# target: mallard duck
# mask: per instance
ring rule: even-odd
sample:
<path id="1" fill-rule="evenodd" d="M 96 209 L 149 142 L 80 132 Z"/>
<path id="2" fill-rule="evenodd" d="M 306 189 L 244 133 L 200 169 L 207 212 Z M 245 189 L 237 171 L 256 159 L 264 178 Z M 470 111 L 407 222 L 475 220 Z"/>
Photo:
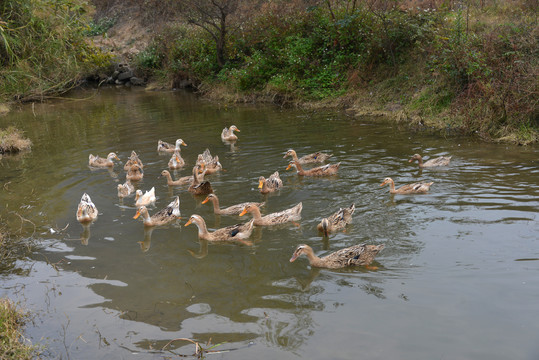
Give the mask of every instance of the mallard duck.
<path id="1" fill-rule="evenodd" d="M 423 162 L 422 156 L 418 154 L 414 154 L 410 160 L 409 158 L 409 162 L 413 162 L 414 160 L 418 160 L 419 166 L 420 168 L 431 167 L 437 167 L 450 165 L 449 164 L 452 157 L 450 155 L 449 157 L 441 156 L 437 158 L 427 160 L 426 162 Z"/>
<path id="2" fill-rule="evenodd" d="M 396 189 L 395 188 L 394 181 L 389 177 L 384 179 L 383 183 L 379 185 L 382 186 L 389 184 L 390 188 L 390 193 L 395 194 L 405 194 L 424 193 L 428 192 L 430 187 L 434 182 L 422 183 L 415 183 L 404 185 Z"/>
<path id="3" fill-rule="evenodd" d="M 208 231 L 204 220 L 200 215 L 193 214 L 184 226 L 187 226 L 193 223 L 198 227 L 198 238 L 210 241 L 237 241 L 245 243 L 243 239 L 247 239 L 252 234 L 254 219 L 246 223 L 233 225 L 218 229 L 212 232 Z"/>
<path id="4" fill-rule="evenodd" d="M 312 267 L 316 267 L 334 269 L 344 268 L 350 266 L 369 265 L 374 259 L 377 254 L 384 248 L 384 244 L 378 245 L 357 245 L 342 249 L 332 253 L 324 257 L 320 258 L 315 255 L 312 248 L 306 244 L 301 244 L 296 249 L 290 259 L 290 263 L 294 261 L 301 255 L 305 253 Z"/>
<path id="5" fill-rule="evenodd" d="M 265 203 L 253 202 L 247 202 L 238 204 L 222 209 L 220 209 L 219 205 L 219 201 L 218 197 L 214 194 L 209 194 L 206 198 L 202 203 L 203 205 L 209 201 L 213 202 L 214 214 L 231 215 L 239 215 L 247 205 L 255 205 L 261 207 L 265 205 Z"/>
<path id="6" fill-rule="evenodd" d="M 259 185 L 258 187 L 260 191 L 260 193 L 265 194 L 272 192 L 274 192 L 279 189 L 283 187 L 283 183 L 281 179 L 280 178 L 278 171 L 277 171 L 271 175 L 267 180 L 263 176 L 259 177 Z"/>
<path id="7" fill-rule="evenodd" d="M 301 202 L 291 208 L 284 210 L 280 212 L 268 214 L 263 217 L 261 215 L 259 207 L 255 205 L 247 205 L 239 215 L 242 216 L 249 212 L 251 213 L 254 219 L 254 224 L 260 226 L 265 226 L 281 224 L 288 222 L 294 222 L 301 219 L 302 204 Z"/>
<path id="8" fill-rule="evenodd" d="M 118 196 L 119 198 L 123 198 L 128 196 L 133 192 L 135 191 L 134 187 L 128 179 L 124 184 L 118 184 L 117 188 L 118 190 Z"/>
<path id="9" fill-rule="evenodd" d="M 219 157 L 217 156 L 213 157 L 211 154 L 209 149 L 206 149 L 203 153 L 198 155 L 196 165 L 199 165 L 206 169 L 206 175 L 210 175 L 222 169 L 222 165 L 219 161 Z"/>
<path id="10" fill-rule="evenodd" d="M 158 152 L 170 152 L 181 151 L 180 147 L 181 145 L 186 146 L 188 145 L 181 139 L 177 139 L 174 145 L 167 142 L 161 141 L 163 140 L 158 140 L 158 144 L 157 149 Z"/>
<path id="11" fill-rule="evenodd" d="M 173 180 L 171 175 L 169 171 L 167 170 L 163 170 L 160 177 L 165 176 L 167 180 L 167 185 L 172 186 L 186 185 L 187 184 L 192 183 L 193 179 L 193 176 L 185 176 L 180 178 L 176 180 Z"/>
<path id="12" fill-rule="evenodd" d="M 145 226 L 158 226 L 167 224 L 177 219 L 181 216 L 179 207 L 180 205 L 179 197 L 177 195 L 172 202 L 166 207 L 150 217 L 146 206 L 140 206 L 138 209 L 136 215 L 132 218 L 137 219 L 141 214 L 143 217 L 143 222 Z"/>
<path id="13" fill-rule="evenodd" d="M 143 173 L 142 169 L 139 165 L 135 164 L 134 164 L 130 166 L 126 175 L 126 179 L 132 181 L 138 181 L 142 179 L 143 177 Z"/>
<path id="14" fill-rule="evenodd" d="M 172 170 L 179 169 L 185 165 L 185 161 L 184 160 L 181 156 L 179 151 L 175 151 L 168 163 L 168 167 Z"/>
<path id="15" fill-rule="evenodd" d="M 222 140 L 225 141 L 235 141 L 239 138 L 234 134 L 234 131 L 240 132 L 240 131 L 235 125 L 231 125 L 230 128 L 225 127 L 222 131 L 221 136 Z"/>
<path id="16" fill-rule="evenodd" d="M 87 193 L 84 193 L 78 206 L 76 215 L 77 219 L 80 223 L 85 224 L 96 220 L 98 215 L 98 211 L 95 205 L 92 201 L 90 197 Z"/>
<path id="17" fill-rule="evenodd" d="M 318 231 L 323 232 L 326 237 L 329 233 L 341 230 L 345 228 L 352 220 L 352 215 L 355 210 L 355 204 L 353 204 L 347 208 L 340 208 L 337 212 L 330 216 L 326 218 L 322 219 L 321 223 L 317 225 Z"/>
<path id="18" fill-rule="evenodd" d="M 206 169 L 201 170 L 201 166 L 195 166 L 193 169 L 193 179 L 190 186 L 189 185 L 188 191 L 195 195 L 207 195 L 213 192 L 213 190 L 209 181 L 201 181 L 206 173 Z M 197 174 L 202 171 L 202 175 Z"/>
<path id="19" fill-rule="evenodd" d="M 303 169 L 300 163 L 296 161 L 291 161 L 286 169 L 288 171 L 291 167 L 295 167 L 298 175 L 303 176 L 327 176 L 336 175 L 340 166 L 340 162 L 335 164 L 329 164 L 322 166 L 313 168 L 306 170 Z"/>
<path id="20" fill-rule="evenodd" d="M 114 165 L 113 159 L 120 160 L 117 155 L 113 152 L 112 152 L 107 155 L 107 158 L 102 158 L 97 155 L 95 156 L 91 154 L 89 156 L 89 166 L 94 167 L 113 167 Z"/>
<path id="21" fill-rule="evenodd" d="M 155 192 L 155 188 L 153 187 L 148 191 L 147 191 L 143 194 L 142 190 L 138 189 L 135 194 L 135 205 L 136 207 L 145 206 L 155 203 L 156 199 Z"/>
<path id="22" fill-rule="evenodd" d="M 142 162 L 135 151 L 133 150 L 130 156 L 124 165 L 124 171 L 128 171 L 131 167 L 131 166 L 135 164 L 139 166 L 142 170 L 143 168 L 143 164 Z"/>
<path id="23" fill-rule="evenodd" d="M 283 157 L 284 158 L 291 156 L 294 161 L 296 161 L 301 164 L 320 163 L 322 163 L 328 160 L 334 154 L 328 154 L 320 152 L 317 152 L 303 156 L 304 157 L 298 158 L 298 157 L 294 149 L 289 149 Z"/>

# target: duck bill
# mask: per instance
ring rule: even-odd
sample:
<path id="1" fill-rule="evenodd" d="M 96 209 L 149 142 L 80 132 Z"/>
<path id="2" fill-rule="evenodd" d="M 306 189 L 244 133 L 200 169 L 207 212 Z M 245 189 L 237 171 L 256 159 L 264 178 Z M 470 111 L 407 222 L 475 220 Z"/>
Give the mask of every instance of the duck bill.
<path id="1" fill-rule="evenodd" d="M 192 222 L 190 218 L 185 224 L 184 227 L 185 227 L 191 224 Z"/>
<path id="2" fill-rule="evenodd" d="M 407 161 L 410 162 L 411 162 L 415 159 L 412 158 Z"/>
<path id="3" fill-rule="evenodd" d="M 384 186 L 387 182 L 384 181 L 384 182 L 379 185 L 380 187 Z"/>
<path id="4" fill-rule="evenodd" d="M 239 215 L 239 216 L 243 216 L 247 213 L 247 209 L 244 209 Z"/>
<path id="5" fill-rule="evenodd" d="M 119 157 L 117 156 L 115 156 L 115 159 L 119 161 L 120 161 Z"/>
<path id="6" fill-rule="evenodd" d="M 263 183 L 264 182 L 260 181 L 259 182 L 258 188 L 261 189 L 263 188 Z"/>
<path id="7" fill-rule="evenodd" d="M 183 140 L 181 144 L 181 145 L 186 146 L 187 146 L 187 145 Z"/>
<path id="8" fill-rule="evenodd" d="M 289 170 L 292 166 L 293 165 L 289 164 L 286 169 L 287 170 Z"/>
<path id="9" fill-rule="evenodd" d="M 240 130 L 236 128 L 235 130 L 234 128 L 234 131 L 241 132 Z"/>
<path id="10" fill-rule="evenodd" d="M 136 215 L 132 218 L 135 219 L 137 219 L 140 215 L 141 214 L 140 211 L 137 211 Z"/>
<path id="11" fill-rule="evenodd" d="M 298 255 L 294 254 L 293 254 L 289 261 L 292 262 L 293 262 L 297 259 Z"/>
<path id="12" fill-rule="evenodd" d="M 204 204 L 208 202 L 209 201 L 209 197 L 207 197 L 203 202 L 202 200 L 202 204 Z"/>

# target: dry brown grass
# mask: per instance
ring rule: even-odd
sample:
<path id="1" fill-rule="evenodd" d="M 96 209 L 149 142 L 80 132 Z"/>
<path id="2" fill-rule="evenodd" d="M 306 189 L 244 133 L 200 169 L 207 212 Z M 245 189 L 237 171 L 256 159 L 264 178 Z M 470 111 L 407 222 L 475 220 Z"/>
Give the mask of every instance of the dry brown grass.
<path id="1" fill-rule="evenodd" d="M 6 129 L 0 129 L 0 154 L 5 153 L 16 153 L 25 150 L 29 150 L 32 144 L 30 140 L 23 137 L 22 132 L 18 129 L 14 127 L 9 127 Z"/>
<path id="2" fill-rule="evenodd" d="M 21 310 L 14 302 L 6 298 L 0 298 L 0 359 L 33 359 L 36 354 L 37 348 L 28 343 L 22 333 L 22 328 L 28 315 L 25 311 Z"/>

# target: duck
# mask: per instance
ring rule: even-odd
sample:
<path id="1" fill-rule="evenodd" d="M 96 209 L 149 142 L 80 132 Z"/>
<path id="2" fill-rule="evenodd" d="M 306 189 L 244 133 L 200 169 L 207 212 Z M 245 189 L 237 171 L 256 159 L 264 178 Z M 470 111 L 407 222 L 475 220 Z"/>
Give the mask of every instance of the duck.
<path id="1" fill-rule="evenodd" d="M 128 171 L 131 167 L 132 165 L 137 164 L 141 169 L 143 168 L 143 164 L 142 162 L 135 151 L 133 149 L 130 156 L 124 165 L 124 171 Z"/>
<path id="2" fill-rule="evenodd" d="M 166 177 L 168 186 L 174 186 L 185 185 L 193 182 L 193 176 L 185 176 L 180 178 L 176 180 L 173 180 L 171 175 L 169 171 L 164 169 L 161 173 L 160 177 L 162 176 Z"/>
<path id="3" fill-rule="evenodd" d="M 233 125 L 229 128 L 225 127 L 222 131 L 221 136 L 222 141 L 234 141 L 238 140 L 237 134 L 236 136 L 234 133 L 234 131 L 240 132 L 240 130 L 234 125 Z"/>
<path id="4" fill-rule="evenodd" d="M 143 221 L 144 225 L 148 227 L 153 226 L 158 226 L 165 225 L 174 221 L 180 218 L 181 214 L 179 209 L 180 203 L 179 196 L 176 196 L 173 201 L 164 208 L 155 214 L 150 216 L 147 209 L 145 205 L 138 207 L 137 212 L 133 218 L 136 219 L 141 215 L 143 216 Z"/>
<path id="5" fill-rule="evenodd" d="M 330 216 L 323 219 L 317 226 L 318 231 L 323 233 L 327 237 L 329 233 L 337 231 L 342 230 L 350 223 L 352 219 L 352 215 L 355 210 L 355 204 L 353 204 L 347 208 L 341 208 L 336 212 Z"/>
<path id="6" fill-rule="evenodd" d="M 202 200 L 202 205 L 210 201 L 213 203 L 214 214 L 229 215 L 239 215 L 247 205 L 256 205 L 257 207 L 261 207 L 265 205 L 265 202 L 259 203 L 261 202 L 246 202 L 238 204 L 225 208 L 221 209 L 219 206 L 219 200 L 216 194 L 209 194 L 203 202 Z"/>
<path id="7" fill-rule="evenodd" d="M 177 139 L 174 145 L 167 142 L 161 141 L 163 140 L 158 140 L 158 144 L 157 149 L 158 152 L 169 152 L 171 153 L 177 151 L 181 151 L 180 147 L 181 145 L 186 146 L 188 145 L 181 139 Z"/>
<path id="8" fill-rule="evenodd" d="M 143 175 L 142 167 L 137 164 L 134 164 L 130 166 L 126 175 L 126 179 L 130 181 L 137 181 L 142 180 L 144 173 Z"/>
<path id="9" fill-rule="evenodd" d="M 198 228 L 198 238 L 212 242 L 238 241 L 247 244 L 244 240 L 250 237 L 253 230 L 254 218 L 249 221 L 250 222 L 233 225 L 218 229 L 212 232 L 208 231 L 204 219 L 199 215 L 193 214 L 184 226 L 187 226 L 194 223 Z"/>
<path id="10" fill-rule="evenodd" d="M 89 166 L 94 167 L 113 167 L 114 165 L 113 159 L 120 160 L 117 155 L 113 152 L 112 152 L 107 155 L 107 158 L 102 158 L 97 155 L 90 154 L 89 157 Z"/>
<path id="11" fill-rule="evenodd" d="M 118 190 L 118 196 L 119 198 L 123 198 L 128 196 L 135 191 L 134 187 L 128 179 L 124 184 L 118 184 L 117 188 Z"/>
<path id="12" fill-rule="evenodd" d="M 187 190 L 194 195 L 207 195 L 214 192 L 213 191 L 212 187 L 209 181 L 202 181 L 201 178 L 203 179 L 206 173 L 206 169 L 202 170 L 203 166 L 195 166 L 193 169 L 193 178 L 191 184 Z M 200 179 L 198 174 L 201 170 L 202 172 Z"/>
<path id="13" fill-rule="evenodd" d="M 281 224 L 289 222 L 294 222 L 301 219 L 302 204 L 301 202 L 291 208 L 287 209 L 280 212 L 268 214 L 263 217 L 261 215 L 259 207 L 255 205 L 247 205 L 239 215 L 242 216 L 249 212 L 252 214 L 254 220 L 254 224 L 258 226 L 267 226 Z"/>
<path id="14" fill-rule="evenodd" d="M 168 163 L 168 165 L 169 169 L 173 170 L 182 168 L 185 164 L 185 162 L 183 158 L 181 156 L 179 151 L 175 151 L 172 156 Z"/>
<path id="15" fill-rule="evenodd" d="M 431 167 L 435 167 L 446 166 L 450 163 L 452 156 L 447 157 L 445 156 L 441 156 L 437 158 L 427 160 L 427 161 L 423 162 L 422 156 L 418 154 L 414 154 L 409 161 L 409 162 L 413 162 L 414 160 L 418 160 L 419 166 L 419 168 Z"/>
<path id="16" fill-rule="evenodd" d="M 426 193 L 429 191 L 430 187 L 434 182 L 415 183 L 404 185 L 396 189 L 395 188 L 394 182 L 390 177 L 384 179 L 384 181 L 379 185 L 382 186 L 389 184 L 390 188 L 390 194 L 405 194 Z"/>
<path id="17" fill-rule="evenodd" d="M 76 216 L 78 221 L 82 224 L 86 224 L 92 222 L 96 220 L 98 216 L 98 211 L 95 205 L 92 201 L 90 197 L 87 193 L 84 193 L 78 206 Z"/>
<path id="18" fill-rule="evenodd" d="M 293 262 L 302 254 L 306 255 L 312 267 L 334 269 L 338 269 L 351 266 L 367 266 L 371 264 L 377 254 L 385 247 L 383 244 L 377 245 L 368 245 L 362 244 L 353 246 L 339 250 L 321 258 L 315 255 L 312 248 L 306 244 L 302 244 L 297 246 L 289 262 Z"/>
<path id="19" fill-rule="evenodd" d="M 283 183 L 281 179 L 280 180 L 279 172 L 277 171 L 271 175 L 268 179 L 266 179 L 262 176 L 259 177 L 259 186 L 258 186 L 260 193 L 265 194 L 277 191 L 278 190 L 283 187 Z"/>
<path id="20" fill-rule="evenodd" d="M 332 164 L 328 164 L 323 166 L 313 168 L 306 170 L 304 170 L 299 162 L 294 160 L 290 162 L 286 170 L 288 170 L 292 167 L 295 167 L 298 175 L 301 176 L 328 176 L 337 175 L 339 167 L 341 163 Z"/>
<path id="21" fill-rule="evenodd" d="M 303 156 L 304 157 L 298 158 L 298 157 L 294 149 L 289 149 L 283 157 L 284 158 L 288 157 L 288 156 L 292 157 L 293 160 L 301 164 L 322 163 L 326 161 L 331 157 L 334 155 L 332 154 L 328 154 L 320 152 L 317 152 Z"/>
<path id="22" fill-rule="evenodd" d="M 155 189 L 153 186 L 149 191 L 147 191 L 143 194 L 142 190 L 138 189 L 135 194 L 135 206 L 137 207 L 144 206 L 142 205 L 147 206 L 156 202 Z"/>
<path id="23" fill-rule="evenodd" d="M 213 157 L 211 154 L 209 149 L 206 149 L 203 153 L 198 155 L 196 165 L 205 166 L 203 167 L 207 170 L 205 174 L 210 175 L 221 170 L 222 166 L 220 162 L 219 161 L 219 157 L 217 156 Z"/>

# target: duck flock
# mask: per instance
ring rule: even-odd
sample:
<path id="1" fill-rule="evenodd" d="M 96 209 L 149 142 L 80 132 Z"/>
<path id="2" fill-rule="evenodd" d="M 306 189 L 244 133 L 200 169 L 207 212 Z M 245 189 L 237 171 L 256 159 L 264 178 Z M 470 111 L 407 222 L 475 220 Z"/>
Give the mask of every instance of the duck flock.
<path id="1" fill-rule="evenodd" d="M 221 208 L 218 197 L 213 193 L 213 189 L 209 181 L 205 180 L 205 176 L 223 170 L 218 156 L 213 157 L 207 148 L 204 153 L 199 154 L 191 175 L 174 180 L 168 170 L 163 170 L 160 175 L 166 178 L 168 186 L 188 186 L 188 191 L 194 195 L 206 196 L 202 204 L 211 202 L 215 214 L 243 216 L 250 212 L 252 217 L 250 221 L 229 226 L 209 232 L 204 220 L 200 215 L 192 214 L 184 226 L 197 225 L 199 238 L 211 242 L 234 243 L 251 246 L 249 239 L 255 226 L 270 226 L 287 223 L 295 223 L 301 219 L 302 203 L 278 212 L 262 215 L 261 210 L 264 206 L 264 202 L 248 202 Z M 134 150 L 123 167 L 126 172 L 126 182 L 118 185 L 118 197 L 123 198 L 135 193 L 135 205 L 137 209 L 134 220 L 141 216 L 145 227 L 149 228 L 169 224 L 180 219 L 180 203 L 178 195 L 166 207 L 151 215 L 147 207 L 155 203 L 156 199 L 154 187 L 144 193 L 140 190 L 135 190 L 133 183 L 142 180 L 144 173 L 144 165 Z M 302 244 L 297 246 L 289 262 L 295 261 L 300 255 L 305 255 L 309 261 L 311 266 L 334 269 L 352 266 L 369 266 L 380 251 L 384 248 L 384 244 L 376 245 L 359 244 L 339 250 L 321 258 L 317 257 L 310 246 Z M 313 153 L 299 158 L 294 150 L 290 149 L 285 153 L 284 158 L 291 158 L 287 170 L 294 167 L 299 176 L 323 177 L 337 175 L 341 162 L 317 166 L 328 161 L 333 155 L 320 152 Z M 346 208 L 343 208 L 323 219 L 317 226 L 318 231 L 326 237 L 331 233 L 344 230 L 351 221 L 355 208 L 354 204 Z M 182 168 L 186 164 L 181 155 L 181 146 L 188 146 L 181 138 L 173 144 L 158 140 L 157 152 L 170 153 L 171 157 L 168 166 L 170 170 Z M 78 206 L 76 215 L 79 222 L 84 225 L 94 222 L 98 216 L 98 210 L 88 194 L 84 193 Z M 428 192 L 432 182 L 419 182 L 395 188 L 394 180 L 386 177 L 380 186 L 389 185 L 391 194 L 419 194 Z M 276 192 L 284 186 L 277 171 L 267 178 L 260 176 L 258 188 L 261 194 Z M 89 154 L 89 167 L 94 168 L 111 168 L 115 165 L 114 160 L 120 160 L 116 154 L 112 152 L 105 158 Z M 420 154 L 415 154 L 409 161 L 418 161 L 420 168 L 444 166 L 449 165 L 451 157 L 439 157 L 424 162 Z M 235 132 L 241 131 L 233 125 L 222 130 L 221 137 L 222 141 L 231 145 L 239 139 Z M 302 166 L 315 166 L 307 169 Z"/>

